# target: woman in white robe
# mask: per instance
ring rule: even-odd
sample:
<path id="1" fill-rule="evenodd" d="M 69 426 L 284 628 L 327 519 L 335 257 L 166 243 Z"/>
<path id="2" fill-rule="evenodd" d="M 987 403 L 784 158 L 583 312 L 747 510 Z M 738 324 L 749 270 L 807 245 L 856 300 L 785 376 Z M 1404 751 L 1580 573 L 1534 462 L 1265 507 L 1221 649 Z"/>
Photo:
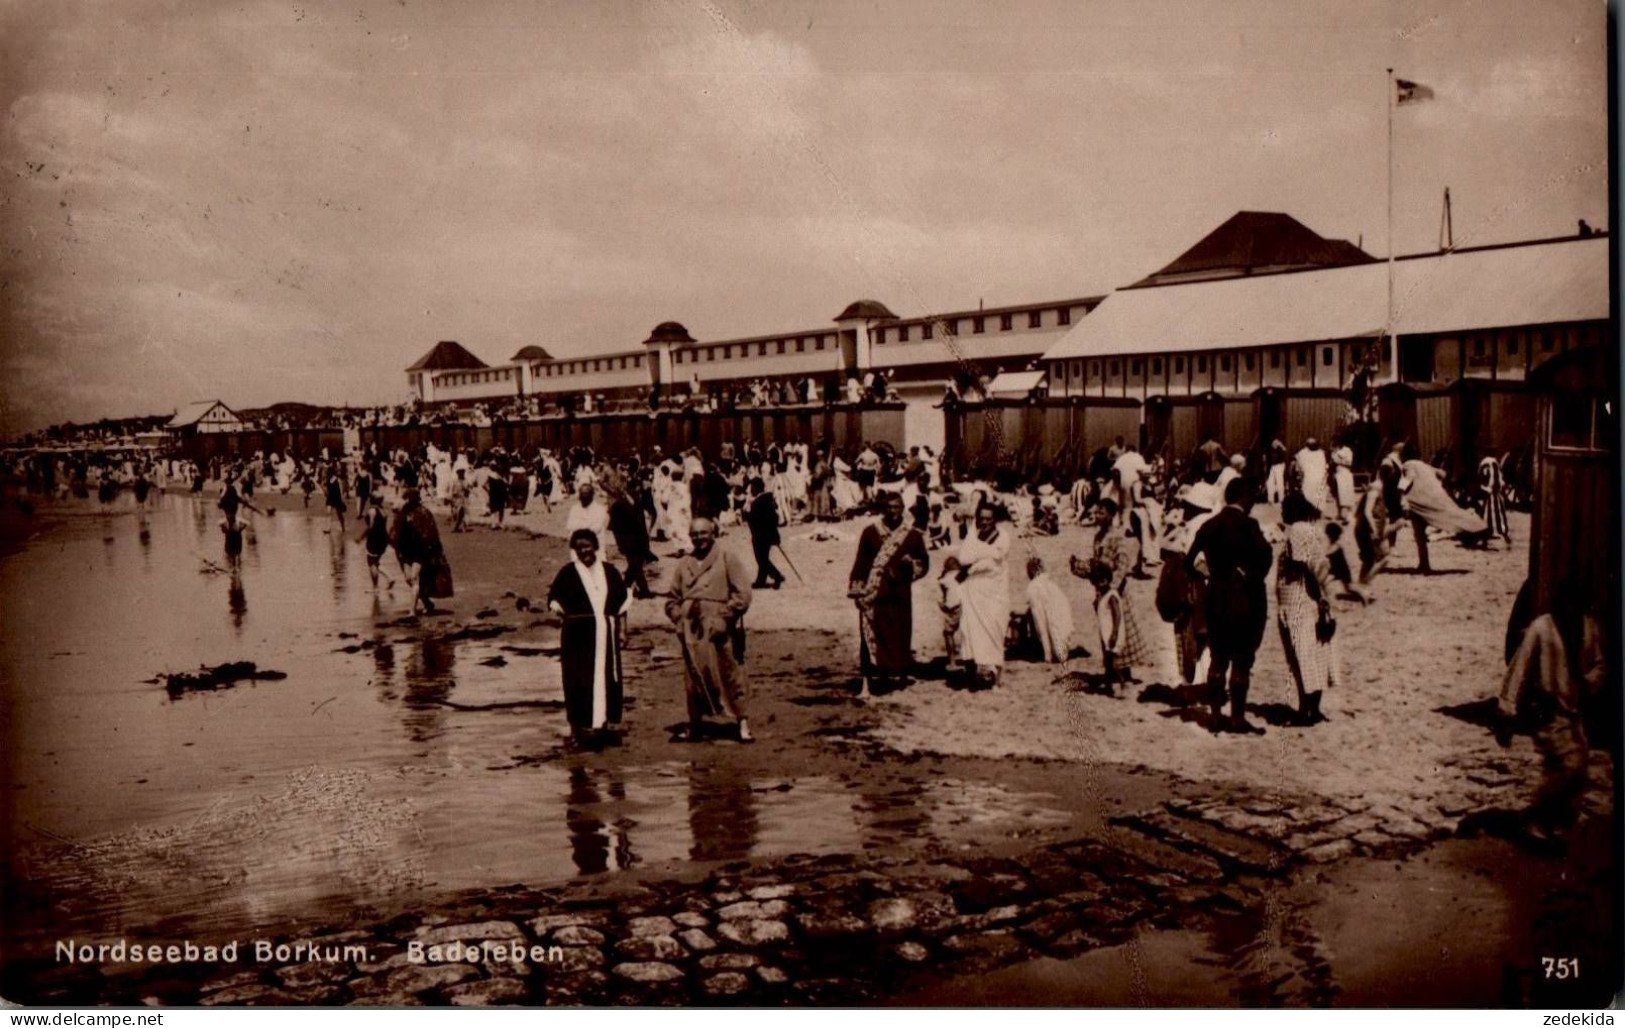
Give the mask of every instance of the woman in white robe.
<path id="1" fill-rule="evenodd" d="M 852 466 L 837 454 L 832 461 L 832 467 L 834 472 L 833 499 L 838 513 L 845 514 L 860 507 L 863 502 L 862 490 L 852 477 Z"/>
<path id="2" fill-rule="evenodd" d="M 975 664 L 978 678 L 996 687 L 1004 661 L 1010 611 L 1009 581 L 1006 563 L 1012 535 L 1008 528 L 997 525 L 993 508 L 984 504 L 976 510 L 974 531 L 961 543 L 957 556 L 960 567 L 958 577 L 962 587 L 961 657 Z"/>
<path id="3" fill-rule="evenodd" d="M 1035 556 L 1029 560 L 1027 568 L 1029 579 L 1027 594 L 1030 614 L 1035 634 L 1042 645 L 1046 661 L 1052 663 L 1064 662 L 1070 654 L 1071 647 L 1070 640 L 1074 627 L 1074 620 L 1069 601 L 1058 585 L 1048 576 L 1041 559 Z"/>

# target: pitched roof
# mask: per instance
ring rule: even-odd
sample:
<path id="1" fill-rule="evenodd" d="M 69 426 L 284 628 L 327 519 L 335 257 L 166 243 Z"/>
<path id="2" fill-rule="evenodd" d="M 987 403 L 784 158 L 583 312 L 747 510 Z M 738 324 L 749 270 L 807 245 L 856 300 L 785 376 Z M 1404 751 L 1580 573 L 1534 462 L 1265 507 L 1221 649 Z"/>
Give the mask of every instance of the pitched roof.
<path id="1" fill-rule="evenodd" d="M 1234 215 L 1169 264 L 1135 285 L 1151 285 L 1174 280 L 1250 274 L 1262 270 L 1280 270 L 1290 268 L 1331 267 L 1375 262 L 1375 258 L 1348 241 L 1323 238 L 1289 215 L 1276 212 L 1241 211 Z"/>
<path id="2" fill-rule="evenodd" d="M 1387 319 L 1387 268 L 1381 263 L 1289 273 L 1205 280 L 1150 288 L 1128 287 L 1112 294 L 1045 353 L 1046 360 L 1092 356 L 1182 352 L 1380 336 Z M 1394 307 L 1395 329 L 1402 336 L 1607 319 L 1611 313 L 1608 237 L 1600 236 L 1466 250 L 1400 259 L 1395 262 Z"/>
<path id="3" fill-rule="evenodd" d="M 172 428 L 179 428 L 196 424 L 217 407 L 222 409 L 234 419 L 238 420 L 236 414 L 218 400 L 207 400 L 194 402 L 181 407 L 169 421 L 165 427 Z"/>
<path id="4" fill-rule="evenodd" d="M 551 354 L 542 347 L 534 344 L 525 346 L 515 353 L 511 360 L 515 362 L 528 360 L 543 361 L 553 361 Z"/>
<path id="5" fill-rule="evenodd" d="M 440 341 L 418 361 L 408 367 L 406 371 L 483 369 L 489 366 L 456 341 Z"/>

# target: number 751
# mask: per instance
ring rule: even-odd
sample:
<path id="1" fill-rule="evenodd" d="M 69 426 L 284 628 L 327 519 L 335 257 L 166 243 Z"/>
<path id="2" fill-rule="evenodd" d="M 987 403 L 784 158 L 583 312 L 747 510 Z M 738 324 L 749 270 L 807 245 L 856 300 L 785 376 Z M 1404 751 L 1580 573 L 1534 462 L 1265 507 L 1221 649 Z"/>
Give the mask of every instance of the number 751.
<path id="1" fill-rule="evenodd" d="M 1545 977 L 1549 979 L 1577 979 L 1580 975 L 1580 965 L 1577 957 L 1556 958 L 1550 957 L 1543 957 L 1541 961 Z"/>

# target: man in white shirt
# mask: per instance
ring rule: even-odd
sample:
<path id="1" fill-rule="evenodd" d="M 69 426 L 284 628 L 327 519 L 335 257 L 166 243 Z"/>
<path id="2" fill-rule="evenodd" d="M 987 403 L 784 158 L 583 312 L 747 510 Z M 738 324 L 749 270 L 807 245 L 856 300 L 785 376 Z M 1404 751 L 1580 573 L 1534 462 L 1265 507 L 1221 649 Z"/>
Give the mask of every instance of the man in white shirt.
<path id="1" fill-rule="evenodd" d="M 594 487 L 590 482 L 581 485 L 578 491 L 578 503 L 570 506 L 564 529 L 566 537 L 583 528 L 591 530 L 598 536 L 601 550 L 607 546 L 606 530 L 608 526 L 608 509 L 601 503 L 597 502 Z"/>

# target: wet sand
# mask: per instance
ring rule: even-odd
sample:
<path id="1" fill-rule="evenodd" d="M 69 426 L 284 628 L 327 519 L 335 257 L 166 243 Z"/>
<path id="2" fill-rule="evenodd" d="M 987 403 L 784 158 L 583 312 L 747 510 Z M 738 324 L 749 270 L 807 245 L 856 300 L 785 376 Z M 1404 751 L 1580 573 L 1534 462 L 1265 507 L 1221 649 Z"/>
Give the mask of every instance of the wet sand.
<path id="1" fill-rule="evenodd" d="M 1422 852 L 1474 807 L 1511 804 L 1533 777 L 1528 741 L 1498 752 L 1484 730 L 1434 710 L 1491 693 L 1502 624 L 1526 556 L 1442 550 L 1436 563 L 1473 570 L 1456 578 L 1384 577 L 1377 606 L 1340 615 L 1347 651 L 1366 652 L 1326 724 L 1306 731 L 1273 726 L 1263 739 L 1214 738 L 1161 705 L 1072 693 L 1051 667 L 1013 664 L 1001 689 L 972 695 L 929 680 L 865 705 L 855 702 L 855 640 L 843 587 L 859 525 L 837 526 L 848 541 L 812 541 L 809 525 L 787 530 L 786 548 L 804 579 L 758 595 L 749 618 L 754 745 L 670 743 L 666 729 L 683 719 L 680 657 L 657 601 L 637 603 L 631 621 L 626 745 L 593 755 L 565 751 L 553 619 L 520 609 L 522 598 L 539 605 L 562 555 L 562 511 L 444 537 L 459 589 L 443 617 L 410 619 L 405 587 L 373 596 L 356 542 L 340 547 L 296 496 L 260 496 L 280 513 L 260 521 L 236 601 L 229 581 L 197 569 L 220 554 L 212 501 L 170 495 L 141 544 L 133 514 L 99 515 L 93 500 L 4 525 L 15 548 L 1 563 L 7 656 L 0 668 L 9 715 L 7 837 L 25 842 L 7 863 L 7 965 L 28 967 L 65 927 L 84 934 L 222 938 L 437 920 L 517 886 L 531 915 L 567 898 L 610 897 L 654 883 L 675 902 L 723 894 L 729 866 L 772 878 L 825 857 L 895 870 L 930 861 L 1012 858 L 1084 838 L 1166 861 L 1168 804 L 1202 831 L 1261 832 L 1280 867 L 1267 869 L 1311 909 L 1331 910 L 1336 892 L 1314 886 L 1320 868 Z M 1426 981 L 1395 991 L 1334 953 L 1328 990 L 1214 987 L 1214 1003 L 1428 1002 Z M 287 671 L 291 678 L 171 701 L 145 679 L 159 671 L 238 658 Z M 970 1002 L 915 968 L 837 995 L 913 995 L 931 1002 Z M 1193 846 L 1224 863 L 1239 917 L 1270 894 L 1219 842 Z M 1214 908 L 1190 895 L 1180 905 L 1143 912 L 1145 931 L 1198 931 Z M 1395 628 L 1421 616 L 1453 663 L 1402 651 Z M 1267 640 L 1253 702 L 1284 703 L 1278 642 Z M 1276 834 L 1275 826 L 1330 799 L 1344 803 L 1309 835 Z M 941 647 L 925 582 L 916 598 L 916 652 Z M 1095 649 L 1085 583 L 1055 575 L 1075 601 L 1082 644 Z M 615 990 L 548 992 L 531 983 L 528 1002 L 609 1002 Z M 741 995 L 760 1001 L 819 1002 L 819 993 L 778 991 L 759 975 Z M 1492 874 L 1484 903 L 1509 911 L 1530 889 Z M 1028 541 L 1057 569 L 1084 538 L 1072 528 L 1059 539 Z M 1535 960 L 1501 948 L 1473 956 L 1482 978 Z M 1401 899 L 1449 886 L 1450 877 L 1396 874 Z M 1004 961 L 1020 967 L 1050 958 L 1031 931 Z M 1056 1002 L 1095 1002 L 1060 977 L 1040 978 Z M 90 622 L 61 617 L 88 588 L 109 593 L 107 606 L 77 602 Z M 1423 602 L 1445 581 L 1465 600 L 1443 608 Z M 695 971 L 680 1000 L 719 998 Z M 934 964 L 970 958 L 925 938 Z M 1438 929 L 1419 920 L 1403 932 L 1419 944 Z M 1186 943 L 1176 939 L 1156 959 L 1177 966 Z M 749 561 L 747 538 L 737 527 L 723 538 Z M 1370 944 L 1364 958 L 1380 969 L 1384 946 Z M 1141 870 L 1186 882 L 1177 867 Z M 1011 1000 L 991 976 L 986 994 Z M 1392 959 L 1412 960 L 1401 937 Z M 655 564 L 657 590 L 672 562 Z M 7 975 L 8 996 L 26 980 Z"/>

